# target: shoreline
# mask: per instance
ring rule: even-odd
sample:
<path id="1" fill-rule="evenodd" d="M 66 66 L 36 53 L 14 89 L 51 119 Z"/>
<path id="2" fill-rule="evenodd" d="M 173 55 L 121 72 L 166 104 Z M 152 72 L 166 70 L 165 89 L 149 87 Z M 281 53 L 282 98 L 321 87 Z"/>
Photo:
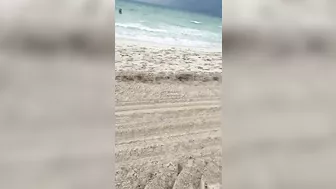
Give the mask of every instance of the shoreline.
<path id="1" fill-rule="evenodd" d="M 159 43 L 147 41 L 133 40 L 128 39 L 124 38 L 115 38 L 115 48 L 116 46 L 125 45 L 134 45 L 152 48 L 158 48 L 167 49 L 171 48 L 183 50 L 188 50 L 206 52 L 222 52 L 222 48 L 221 47 L 215 48 L 217 47 L 195 47 L 179 45 L 172 45 Z"/>

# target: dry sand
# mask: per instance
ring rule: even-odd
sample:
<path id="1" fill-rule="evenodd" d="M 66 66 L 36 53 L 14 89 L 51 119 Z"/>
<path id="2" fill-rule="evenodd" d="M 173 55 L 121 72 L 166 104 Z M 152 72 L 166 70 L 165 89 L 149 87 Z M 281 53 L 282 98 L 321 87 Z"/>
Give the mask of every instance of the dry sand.
<path id="1" fill-rule="evenodd" d="M 221 78 L 217 78 L 221 73 L 221 52 L 208 52 L 183 48 L 156 47 L 147 45 L 139 45 L 127 43 L 117 43 L 116 48 L 116 133 L 116 149 L 115 153 L 116 167 L 116 188 L 130 189 L 139 188 L 153 189 L 170 188 L 178 189 L 187 188 L 199 188 L 202 176 L 207 173 L 206 169 L 208 165 L 215 166 L 218 170 L 215 174 L 216 182 L 221 183 L 221 149 L 220 126 L 220 92 Z M 203 178 L 209 178 L 206 174 Z"/>
<path id="2" fill-rule="evenodd" d="M 116 70 L 117 74 L 128 72 L 145 72 L 147 76 L 149 72 L 157 75 L 161 73 L 184 73 L 206 75 L 211 74 L 220 76 L 222 69 L 222 56 L 221 49 L 210 49 L 206 51 L 203 49 L 192 49 L 184 47 L 165 47 L 161 45 L 157 45 L 145 43 L 137 44 L 129 42 L 123 40 L 122 42 L 117 42 L 116 51 Z"/>

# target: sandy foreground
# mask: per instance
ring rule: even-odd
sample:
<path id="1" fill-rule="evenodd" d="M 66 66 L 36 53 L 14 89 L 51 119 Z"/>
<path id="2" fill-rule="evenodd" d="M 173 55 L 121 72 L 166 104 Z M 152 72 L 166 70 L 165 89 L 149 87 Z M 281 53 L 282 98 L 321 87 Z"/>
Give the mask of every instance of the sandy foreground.
<path id="1" fill-rule="evenodd" d="M 143 188 L 150 189 L 173 188 L 177 189 L 188 188 L 200 188 L 203 184 L 217 188 L 221 182 L 221 150 L 220 117 L 220 89 L 221 81 L 218 77 L 221 72 L 221 52 L 208 52 L 183 48 L 173 48 L 145 45 L 138 45 L 124 42 L 116 44 L 116 60 L 115 64 L 116 74 L 116 148 L 115 152 L 116 170 L 116 188 Z"/>

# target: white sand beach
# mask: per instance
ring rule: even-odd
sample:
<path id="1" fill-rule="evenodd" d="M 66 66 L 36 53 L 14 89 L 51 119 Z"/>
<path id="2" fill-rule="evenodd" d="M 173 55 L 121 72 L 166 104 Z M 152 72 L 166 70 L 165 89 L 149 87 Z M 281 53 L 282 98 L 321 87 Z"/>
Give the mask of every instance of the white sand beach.
<path id="1" fill-rule="evenodd" d="M 115 64 L 116 76 L 116 167 L 116 188 L 136 188 L 155 189 L 172 188 L 176 189 L 187 188 L 199 188 L 201 184 L 220 184 L 221 172 L 220 106 L 220 93 L 222 62 L 220 51 L 195 49 L 180 47 L 171 47 L 154 44 L 137 43 L 126 41 L 116 42 L 116 60 Z M 210 172 L 206 171 L 210 166 L 213 171 L 209 177 Z M 216 175 L 215 180 L 207 180 L 204 178 L 212 178 Z"/>

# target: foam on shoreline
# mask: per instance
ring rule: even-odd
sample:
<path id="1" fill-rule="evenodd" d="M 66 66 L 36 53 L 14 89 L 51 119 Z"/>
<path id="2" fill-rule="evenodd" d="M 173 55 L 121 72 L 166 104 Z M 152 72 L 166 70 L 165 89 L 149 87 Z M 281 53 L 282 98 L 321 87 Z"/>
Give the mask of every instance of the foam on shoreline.
<path id="1" fill-rule="evenodd" d="M 189 46 L 185 46 L 181 45 L 178 46 L 174 45 L 169 45 L 160 43 L 141 41 L 136 41 L 123 38 L 117 38 L 115 39 L 116 43 L 116 46 L 138 46 L 150 48 L 155 48 L 168 49 L 170 48 L 184 50 L 190 50 L 202 52 L 222 52 L 222 48 L 220 47 L 216 48 L 214 47 L 210 48 L 200 47 L 192 46 L 194 47 Z"/>

